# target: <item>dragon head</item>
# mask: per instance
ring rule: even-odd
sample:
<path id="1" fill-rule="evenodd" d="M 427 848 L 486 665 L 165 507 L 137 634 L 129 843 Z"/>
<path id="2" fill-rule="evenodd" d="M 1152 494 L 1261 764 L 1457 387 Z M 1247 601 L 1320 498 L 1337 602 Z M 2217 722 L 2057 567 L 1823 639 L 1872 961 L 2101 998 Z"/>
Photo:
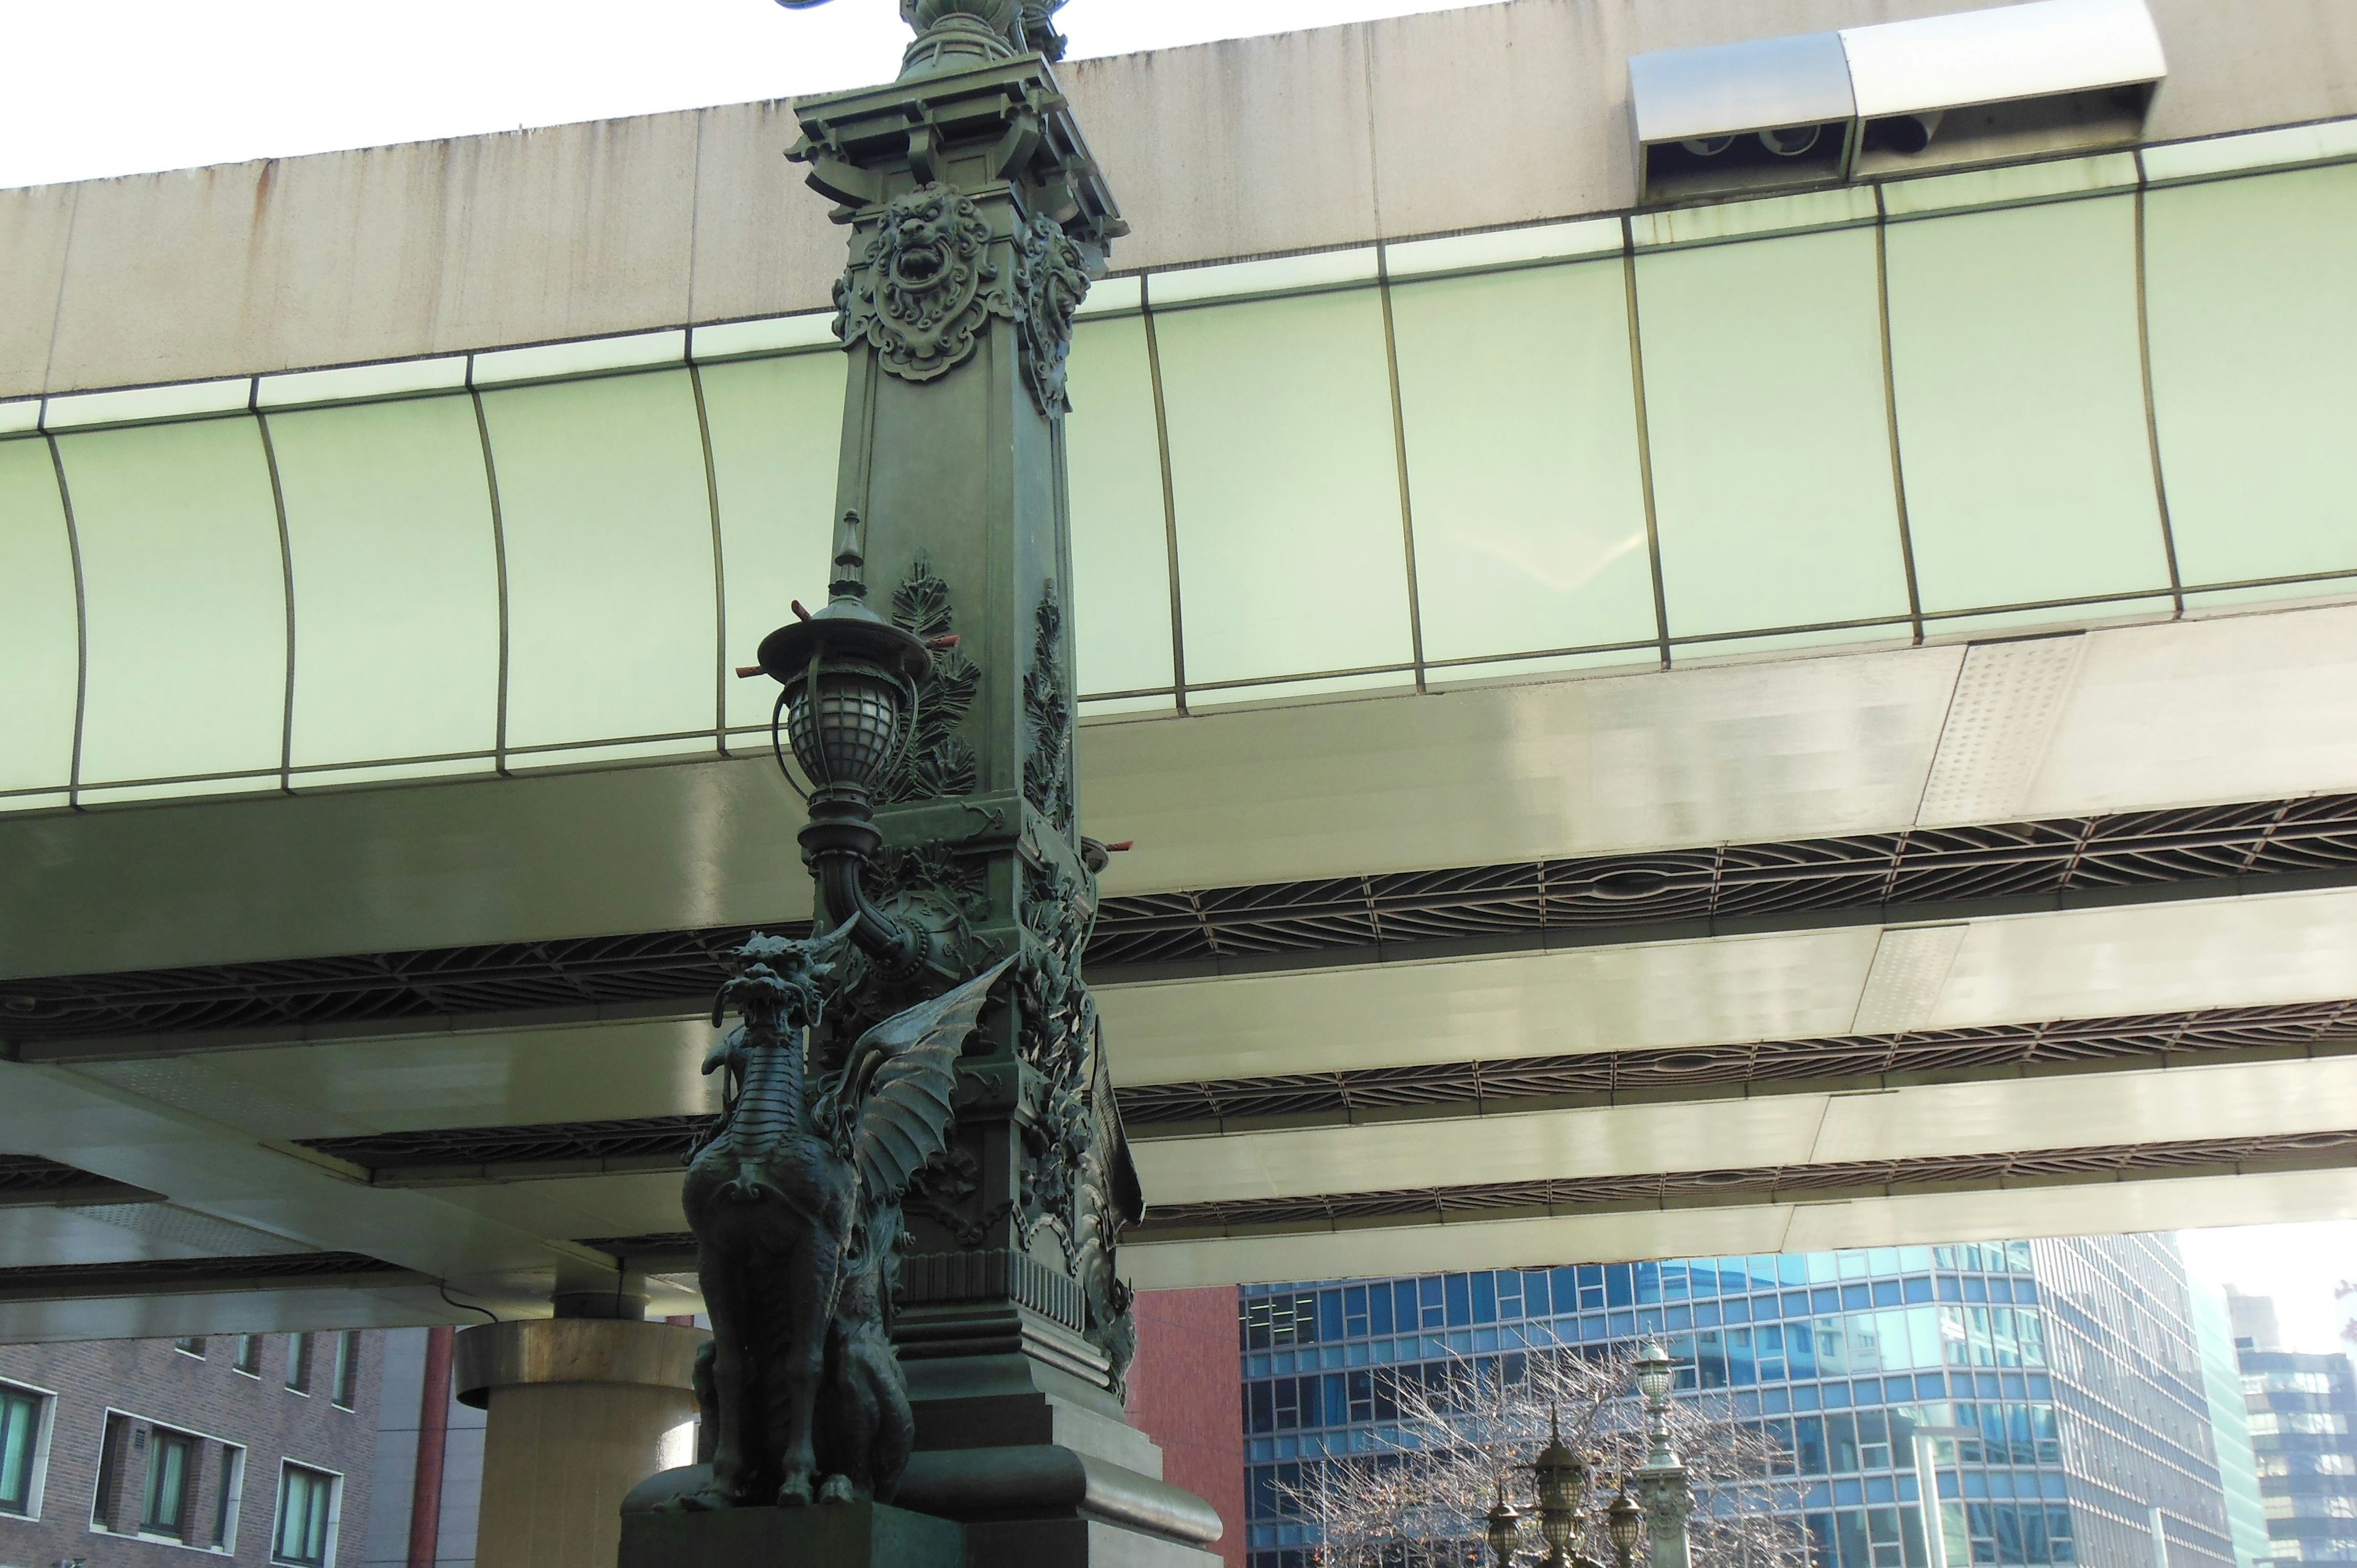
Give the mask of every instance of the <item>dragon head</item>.
<path id="1" fill-rule="evenodd" d="M 824 1012 L 827 982 L 836 970 L 847 928 L 824 937 L 799 940 L 755 932 L 730 955 L 733 974 L 721 987 L 714 1004 L 715 1027 L 732 1010 L 745 1018 L 748 1034 L 779 1037 L 816 1026 Z"/>

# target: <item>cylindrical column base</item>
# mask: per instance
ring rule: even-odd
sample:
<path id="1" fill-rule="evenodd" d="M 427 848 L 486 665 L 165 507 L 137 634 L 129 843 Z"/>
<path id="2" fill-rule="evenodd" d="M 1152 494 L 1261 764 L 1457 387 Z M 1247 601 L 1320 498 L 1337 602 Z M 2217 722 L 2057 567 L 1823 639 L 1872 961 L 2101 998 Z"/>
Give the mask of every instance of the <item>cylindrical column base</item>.
<path id="1" fill-rule="evenodd" d="M 488 1410 L 477 1562 L 479 1568 L 612 1568 L 619 1550 L 620 1502 L 632 1487 L 652 1474 L 691 1461 L 696 1405 L 692 1389 L 694 1355 L 706 1336 L 694 1328 L 613 1319 L 557 1318 L 479 1326 L 457 1337 L 456 1380 L 461 1401 Z"/>

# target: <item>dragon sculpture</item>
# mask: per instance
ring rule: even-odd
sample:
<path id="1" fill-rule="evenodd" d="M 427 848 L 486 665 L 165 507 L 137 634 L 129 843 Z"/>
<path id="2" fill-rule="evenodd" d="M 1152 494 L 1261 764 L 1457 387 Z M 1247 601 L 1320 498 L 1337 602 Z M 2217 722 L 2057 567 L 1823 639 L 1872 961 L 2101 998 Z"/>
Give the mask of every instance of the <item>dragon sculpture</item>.
<path id="1" fill-rule="evenodd" d="M 711 1481 L 673 1505 L 690 1509 L 891 1498 L 909 1457 L 914 1430 L 905 1384 L 888 1337 L 903 1197 L 916 1174 L 946 1146 L 953 1121 L 958 1056 L 1010 959 L 865 1031 L 834 1071 L 813 1071 L 807 1043 L 824 1009 L 831 977 L 849 955 L 849 925 L 824 938 L 800 942 L 757 933 L 734 955 L 734 972 L 716 999 L 714 1027 L 732 1010 L 742 1019 L 707 1057 L 705 1072 L 726 1071 L 723 1113 L 690 1162 L 682 1200 L 698 1244 L 700 1275 L 714 1331 L 696 1380 L 713 1441 Z"/>

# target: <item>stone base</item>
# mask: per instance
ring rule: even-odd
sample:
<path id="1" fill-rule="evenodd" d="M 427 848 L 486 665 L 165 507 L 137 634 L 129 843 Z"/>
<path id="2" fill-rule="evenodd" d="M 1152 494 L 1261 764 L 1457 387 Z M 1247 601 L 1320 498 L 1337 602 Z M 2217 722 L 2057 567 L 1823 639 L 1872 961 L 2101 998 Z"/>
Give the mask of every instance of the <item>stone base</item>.
<path id="1" fill-rule="evenodd" d="M 980 1521 L 965 1525 L 965 1568 L 1220 1568 L 1223 1561 L 1220 1553 L 1092 1519 Z"/>
<path id="2" fill-rule="evenodd" d="M 619 1568 L 964 1568 L 964 1532 L 955 1521 L 869 1502 L 794 1508 L 755 1508 L 701 1512 L 629 1511 L 623 1515 Z"/>
<path id="3" fill-rule="evenodd" d="M 640 1484 L 623 1506 L 619 1568 L 1220 1568 L 1221 1555 L 1198 1544 L 1217 1533 L 1217 1520 L 1192 1496 L 1058 1448 L 978 1451 L 916 1456 L 900 1498 L 963 1518 L 866 1503 L 671 1512 L 667 1505 L 709 1482 L 710 1469 L 703 1465 L 664 1472 Z"/>

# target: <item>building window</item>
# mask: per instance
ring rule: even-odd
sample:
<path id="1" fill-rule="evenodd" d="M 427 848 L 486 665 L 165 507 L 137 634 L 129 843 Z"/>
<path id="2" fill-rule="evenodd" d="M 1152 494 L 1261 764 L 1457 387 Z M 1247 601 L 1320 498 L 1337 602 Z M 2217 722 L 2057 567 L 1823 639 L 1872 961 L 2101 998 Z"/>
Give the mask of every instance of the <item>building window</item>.
<path id="1" fill-rule="evenodd" d="M 332 1557 L 333 1528 L 339 1478 L 331 1474 L 290 1463 L 283 1466 L 276 1527 L 273 1538 L 273 1561 L 296 1568 L 328 1568 Z"/>
<path id="2" fill-rule="evenodd" d="M 38 1518 L 49 1401 L 45 1395 L 15 1385 L 0 1384 L 0 1515 Z"/>
<path id="3" fill-rule="evenodd" d="M 195 1469 L 196 1439 L 183 1434 L 156 1428 L 149 1443 L 147 1478 L 140 1526 L 141 1533 L 182 1539 L 186 1536 L 188 1497 Z"/>
<path id="4" fill-rule="evenodd" d="M 245 1451 L 235 1445 L 223 1444 L 221 1463 L 221 1482 L 212 1521 L 211 1549 L 225 1555 L 235 1554 L 241 1514 Z"/>
<path id="5" fill-rule="evenodd" d="M 308 1395 L 311 1388 L 314 1334 L 300 1333 L 290 1336 L 288 1364 L 285 1386 L 289 1391 Z"/>
<path id="6" fill-rule="evenodd" d="M 233 1369 L 243 1375 L 259 1378 L 262 1373 L 264 1337 L 256 1334 L 240 1335 Z"/>
<path id="7" fill-rule="evenodd" d="M 361 1363 L 361 1337 L 358 1331 L 344 1331 L 337 1337 L 332 1399 L 335 1405 L 345 1410 L 352 1409 L 356 1403 Z"/>
<path id="8" fill-rule="evenodd" d="M 181 1337 L 175 1339 L 175 1348 L 179 1352 L 201 1359 L 207 1355 L 207 1340 L 205 1337 Z"/>

